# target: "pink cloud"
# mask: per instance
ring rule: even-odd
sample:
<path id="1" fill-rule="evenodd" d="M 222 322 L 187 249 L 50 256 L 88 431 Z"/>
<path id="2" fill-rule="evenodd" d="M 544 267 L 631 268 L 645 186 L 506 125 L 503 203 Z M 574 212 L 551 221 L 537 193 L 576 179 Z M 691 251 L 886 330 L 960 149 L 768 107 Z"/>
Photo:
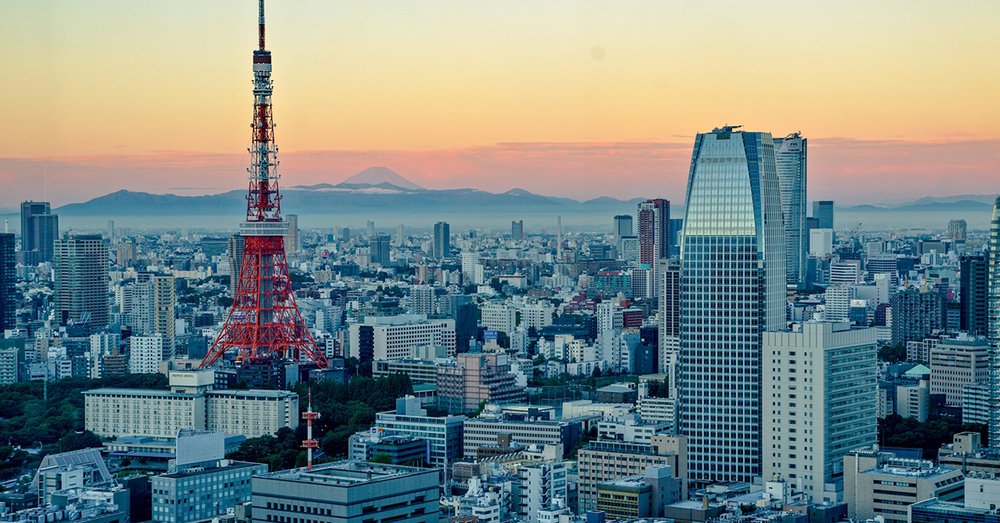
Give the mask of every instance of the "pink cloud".
<path id="1" fill-rule="evenodd" d="M 473 187 L 498 193 L 517 187 L 537 193 L 586 199 L 600 196 L 631 197 L 664 196 L 680 203 L 683 199 L 691 152 L 691 143 L 631 142 L 526 142 L 475 147 L 416 151 L 394 150 L 323 150 L 282 152 L 280 170 L 284 186 L 339 182 L 372 165 L 382 165 L 427 188 Z M 810 140 L 809 199 L 835 199 L 845 203 L 896 201 L 930 195 L 997 192 L 1000 180 L 1000 140 L 974 140 L 941 142 L 875 141 L 832 138 Z M 0 207 L 13 207 L 23 199 L 50 200 L 58 205 L 81 201 L 121 189 L 158 193 L 207 194 L 242 188 L 245 182 L 246 155 L 179 151 L 155 151 L 144 154 L 99 155 L 50 158 L 0 158 Z"/>

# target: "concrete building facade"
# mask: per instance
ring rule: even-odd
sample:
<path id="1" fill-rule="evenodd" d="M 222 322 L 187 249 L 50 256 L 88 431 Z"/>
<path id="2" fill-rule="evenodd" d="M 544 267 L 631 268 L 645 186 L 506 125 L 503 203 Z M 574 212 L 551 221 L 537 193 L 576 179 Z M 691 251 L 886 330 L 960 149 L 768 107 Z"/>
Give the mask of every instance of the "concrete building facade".
<path id="1" fill-rule="evenodd" d="M 842 496 L 843 486 L 841 482 L 843 457 L 850 450 L 877 443 L 876 385 L 876 333 L 871 329 L 852 329 L 849 323 L 814 322 L 794 325 L 791 332 L 769 332 L 764 335 L 763 351 L 765 364 L 763 369 L 765 413 L 763 427 L 763 441 L 767 442 L 762 459 L 762 476 L 767 480 L 778 478 L 798 485 L 813 502 L 837 502 Z"/>

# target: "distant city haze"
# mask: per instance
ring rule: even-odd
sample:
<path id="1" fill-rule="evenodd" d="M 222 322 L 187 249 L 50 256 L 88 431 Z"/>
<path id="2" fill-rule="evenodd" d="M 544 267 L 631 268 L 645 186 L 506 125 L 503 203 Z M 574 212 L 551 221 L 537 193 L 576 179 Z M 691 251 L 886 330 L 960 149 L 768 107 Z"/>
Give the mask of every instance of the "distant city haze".
<path id="1" fill-rule="evenodd" d="M 807 3 L 791 8 L 779 2 L 539 2 L 465 3 L 434 1 L 411 3 L 302 1 L 269 4 L 268 41 L 274 56 L 276 137 L 284 186 L 339 182 L 369 166 L 384 165 L 427 189 L 474 187 L 498 193 L 517 187 L 536 193 L 585 199 L 602 196 L 683 198 L 694 134 L 727 123 L 780 136 L 799 130 L 809 139 L 809 198 L 851 203 L 901 201 L 929 195 L 994 193 L 999 180 L 1000 61 L 983 59 L 983 50 L 999 48 L 1000 2 L 968 3 L 961 10 L 944 3 L 903 1 Z M 120 189 L 189 195 L 217 193 L 244 187 L 251 104 L 249 51 L 255 41 L 255 2 L 194 2 L 124 3 L 105 0 L 67 4 L 44 0 L 9 4 L 0 22 L 0 45 L 8 50 L 5 83 L 5 130 L 0 145 L 0 208 L 9 210 L 25 199 L 52 201 L 54 206 L 85 200 Z"/>

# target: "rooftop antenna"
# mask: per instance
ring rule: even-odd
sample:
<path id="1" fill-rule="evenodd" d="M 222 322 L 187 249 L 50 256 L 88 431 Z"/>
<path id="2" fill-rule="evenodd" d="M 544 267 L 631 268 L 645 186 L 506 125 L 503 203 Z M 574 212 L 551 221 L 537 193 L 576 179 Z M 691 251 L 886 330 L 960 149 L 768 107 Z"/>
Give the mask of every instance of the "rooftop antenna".
<path id="1" fill-rule="evenodd" d="M 307 423 L 307 439 L 303 440 L 302 447 L 307 449 L 307 471 L 311 471 L 313 464 L 313 450 L 319 448 L 319 444 L 317 440 L 313 438 L 312 430 L 313 424 L 313 420 L 318 420 L 321 415 L 317 412 L 313 412 L 311 404 L 311 387 L 308 394 L 308 410 L 302 413 L 302 417 Z M 261 5 L 263 4 L 263 0 L 261 0 Z"/>

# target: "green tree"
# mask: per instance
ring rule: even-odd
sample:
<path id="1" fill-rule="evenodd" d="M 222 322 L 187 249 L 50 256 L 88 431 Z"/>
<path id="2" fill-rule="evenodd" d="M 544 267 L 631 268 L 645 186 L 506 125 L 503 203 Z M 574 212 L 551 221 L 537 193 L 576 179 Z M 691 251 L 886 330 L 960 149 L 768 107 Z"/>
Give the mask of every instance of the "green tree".
<path id="1" fill-rule="evenodd" d="M 375 463 L 388 464 L 392 464 L 392 459 L 390 455 L 384 452 L 380 452 L 373 455 L 369 461 Z"/>
<path id="2" fill-rule="evenodd" d="M 878 358 L 882 361 L 890 363 L 898 363 L 906 360 L 906 348 L 905 344 L 898 344 L 896 345 L 880 347 L 878 350 Z"/>
<path id="3" fill-rule="evenodd" d="M 58 441 L 58 452 L 66 452 L 89 448 L 101 448 L 103 444 L 100 437 L 90 431 L 85 430 L 80 432 L 73 431 L 68 433 Z"/>

